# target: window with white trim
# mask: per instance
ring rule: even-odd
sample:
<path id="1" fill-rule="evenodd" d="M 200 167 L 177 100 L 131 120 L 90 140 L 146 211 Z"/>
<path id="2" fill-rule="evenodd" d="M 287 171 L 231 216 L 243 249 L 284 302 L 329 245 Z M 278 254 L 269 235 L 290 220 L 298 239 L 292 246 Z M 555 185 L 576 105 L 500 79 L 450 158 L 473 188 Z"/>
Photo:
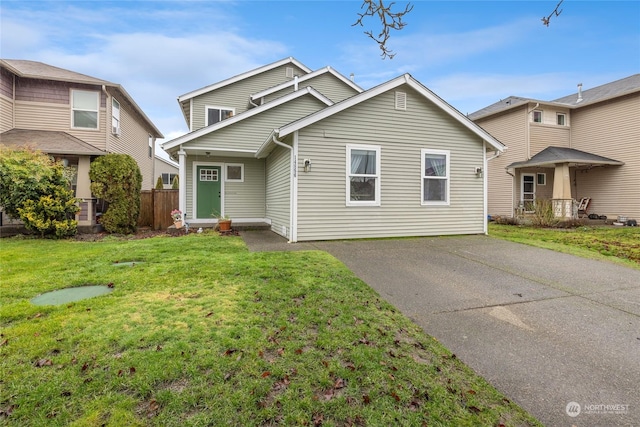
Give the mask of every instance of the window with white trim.
<path id="1" fill-rule="evenodd" d="M 179 175 L 178 174 L 168 173 L 162 173 L 161 176 L 162 176 L 162 180 L 164 185 L 172 185 L 174 178 L 175 178 Z"/>
<path id="2" fill-rule="evenodd" d="M 534 110 L 533 113 L 532 119 L 534 123 L 542 123 L 542 111 L 540 110 Z"/>
<path id="3" fill-rule="evenodd" d="M 225 181 L 232 182 L 244 182 L 244 164 L 238 164 L 226 163 L 226 168 Z"/>
<path id="4" fill-rule="evenodd" d="M 380 206 L 380 154 L 381 150 L 379 146 L 359 145 L 346 145 L 346 152 L 347 163 L 346 166 L 347 186 L 346 202 L 347 206 Z"/>
<path id="5" fill-rule="evenodd" d="M 100 93 L 95 91 L 77 90 L 72 88 L 71 93 L 72 121 L 72 128 L 98 129 L 98 113 L 99 109 Z"/>
<path id="6" fill-rule="evenodd" d="M 422 158 L 421 162 L 422 176 L 421 191 L 422 189 L 422 205 L 449 205 L 450 179 L 450 151 L 446 150 L 438 150 L 422 149 L 421 154 Z"/>
<path id="7" fill-rule="evenodd" d="M 116 135 L 120 135 L 120 103 L 114 98 L 112 98 L 112 134 Z"/>
<path id="8" fill-rule="evenodd" d="M 537 173 L 537 185 L 546 185 L 546 173 Z"/>
<path id="9" fill-rule="evenodd" d="M 235 114 L 235 109 L 231 108 L 221 107 L 206 106 L 205 108 L 206 116 L 206 121 L 205 126 L 208 126 L 214 124 L 231 117 Z"/>
<path id="10" fill-rule="evenodd" d="M 566 114 L 564 113 L 556 113 L 557 121 L 556 120 L 557 125 L 562 126 L 566 126 Z"/>
<path id="11" fill-rule="evenodd" d="M 200 172 L 199 179 L 201 181 L 207 181 L 216 182 L 219 180 L 218 173 L 218 169 L 207 169 L 203 168 L 198 172 Z"/>

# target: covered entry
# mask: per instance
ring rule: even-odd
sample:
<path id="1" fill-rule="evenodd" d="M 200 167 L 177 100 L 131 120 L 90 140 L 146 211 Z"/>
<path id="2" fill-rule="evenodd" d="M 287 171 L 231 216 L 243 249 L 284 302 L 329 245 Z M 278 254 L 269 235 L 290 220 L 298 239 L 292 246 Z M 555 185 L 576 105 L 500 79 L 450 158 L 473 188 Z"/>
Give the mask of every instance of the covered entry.
<path id="1" fill-rule="evenodd" d="M 522 187 L 520 194 L 520 201 L 523 205 L 527 202 L 535 201 L 535 181 L 533 181 L 533 174 L 524 173 L 525 168 L 548 168 L 553 171 L 553 190 L 551 198 L 555 216 L 559 218 L 571 218 L 576 216 L 577 212 L 576 198 L 590 196 L 577 194 L 572 195 L 572 187 L 571 170 L 588 169 L 606 166 L 623 166 L 624 162 L 619 161 L 575 149 L 560 147 L 547 147 L 527 161 L 517 162 L 511 164 L 506 167 L 507 170 L 523 171 L 521 175 Z M 525 177 L 532 176 L 526 181 L 527 185 L 531 181 L 532 185 L 525 186 Z"/>

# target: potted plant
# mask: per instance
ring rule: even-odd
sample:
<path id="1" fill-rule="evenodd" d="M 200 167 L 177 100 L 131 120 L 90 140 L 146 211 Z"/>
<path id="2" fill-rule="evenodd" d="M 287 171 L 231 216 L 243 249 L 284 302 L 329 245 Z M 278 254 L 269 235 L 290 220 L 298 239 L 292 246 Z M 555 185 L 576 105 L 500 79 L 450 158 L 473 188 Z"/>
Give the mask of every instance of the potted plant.
<path id="1" fill-rule="evenodd" d="M 215 210 L 212 214 L 213 217 L 217 218 L 218 222 L 219 231 L 222 232 L 230 231 L 231 229 L 231 225 L 232 221 L 227 215 L 223 215 L 219 212 Z"/>
<path id="2" fill-rule="evenodd" d="M 183 220 L 182 213 L 179 209 L 175 209 L 171 211 L 171 216 L 173 220 L 175 228 L 179 229 L 183 227 Z"/>

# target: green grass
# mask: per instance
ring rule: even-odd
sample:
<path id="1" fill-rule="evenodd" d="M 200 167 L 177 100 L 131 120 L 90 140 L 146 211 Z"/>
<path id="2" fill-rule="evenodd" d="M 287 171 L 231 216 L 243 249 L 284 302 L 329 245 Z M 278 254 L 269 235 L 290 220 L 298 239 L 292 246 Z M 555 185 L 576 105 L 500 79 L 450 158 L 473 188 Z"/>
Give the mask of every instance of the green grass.
<path id="1" fill-rule="evenodd" d="M 0 253 L 0 424 L 38 426 L 211 426 L 215 425 L 432 426 L 538 426 L 537 421 L 513 404 L 369 288 L 336 259 L 323 252 L 249 253 L 240 238 L 204 234 L 176 238 L 158 237 L 141 240 L 106 239 L 98 242 L 2 239 Z M 108 295 L 59 306 L 33 306 L 28 300 L 41 293 L 71 286 L 114 283 L 114 291 Z M 113 266 L 136 260 L 133 266 Z"/>
<path id="2" fill-rule="evenodd" d="M 594 259 L 604 260 L 621 264 L 633 268 L 640 269 L 640 227 L 580 227 L 573 229 L 559 229 L 537 228 L 526 226 L 502 225 L 491 223 L 489 227 L 489 235 L 507 240 L 513 241 Z"/>

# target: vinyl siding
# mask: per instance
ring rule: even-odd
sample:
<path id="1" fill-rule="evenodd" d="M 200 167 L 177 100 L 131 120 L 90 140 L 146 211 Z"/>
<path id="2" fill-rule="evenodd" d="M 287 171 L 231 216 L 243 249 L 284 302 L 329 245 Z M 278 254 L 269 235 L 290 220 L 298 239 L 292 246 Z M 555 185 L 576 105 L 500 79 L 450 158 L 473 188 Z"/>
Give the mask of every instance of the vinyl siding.
<path id="1" fill-rule="evenodd" d="M 250 108 L 249 99 L 251 94 L 264 90 L 290 80 L 285 74 L 287 67 L 294 67 L 294 74 L 303 75 L 307 73 L 291 64 L 287 64 L 248 78 L 234 84 L 228 85 L 196 97 L 191 99 L 192 105 L 192 122 L 193 126 L 192 131 L 199 129 L 205 126 L 206 121 L 205 114 L 205 109 L 207 105 L 211 106 L 226 107 L 235 109 L 235 115 L 239 114 Z"/>
<path id="2" fill-rule="evenodd" d="M 536 124 L 530 124 L 530 153 L 531 157 L 537 154 L 541 151 L 550 146 L 570 148 L 570 130 L 567 126 L 547 125 Z"/>
<path id="3" fill-rule="evenodd" d="M 13 99 L 13 95 L 14 75 L 13 73 L 3 68 L 0 68 L 0 95 L 6 96 L 8 99 Z"/>
<path id="4" fill-rule="evenodd" d="M 524 106 L 502 114 L 475 122 L 501 142 L 507 146 L 507 150 L 498 157 L 488 161 L 488 214 L 493 215 L 511 216 L 514 214 L 513 207 L 517 205 L 516 201 L 520 199 L 515 190 L 519 191 L 519 181 L 514 182 L 514 178 L 507 173 L 506 166 L 514 162 L 526 160 L 527 122 L 527 110 Z"/>
<path id="5" fill-rule="evenodd" d="M 640 219 L 640 192 L 637 185 L 640 180 L 640 119 L 640 93 L 631 95 L 607 102 L 581 108 L 572 112 L 572 123 L 571 130 L 572 148 L 585 151 L 625 162 L 623 166 L 598 167 L 587 171 L 576 173 L 577 197 L 592 197 L 590 212 L 615 219 L 619 215 Z"/>
<path id="6" fill-rule="evenodd" d="M 0 94 L 0 133 L 10 130 L 15 126 L 13 126 L 14 104 L 12 100 Z"/>
<path id="7" fill-rule="evenodd" d="M 244 164 L 244 182 L 224 182 L 224 214 L 232 218 L 265 218 L 265 164 L 264 159 L 227 157 L 209 156 L 189 156 L 186 163 L 186 179 L 187 183 L 186 206 L 186 219 L 193 219 L 193 184 L 194 162 L 201 163 L 222 164 L 222 180 L 225 176 L 224 163 Z"/>
<path id="8" fill-rule="evenodd" d="M 183 144 L 184 149 L 196 146 L 202 149 L 226 149 L 257 150 L 274 129 L 327 106 L 311 95 L 306 95 L 226 127 L 202 136 L 195 140 Z"/>
<path id="9" fill-rule="evenodd" d="M 329 73 L 325 73 L 311 79 L 304 81 L 299 84 L 299 89 L 307 87 L 312 87 L 335 103 L 343 100 L 357 94 L 358 92 L 341 81 L 333 75 Z M 295 87 L 291 86 L 264 97 L 264 102 L 268 102 L 292 92 Z"/>
<path id="10" fill-rule="evenodd" d="M 278 147 L 266 158 L 266 214 L 267 218 L 271 219 L 271 227 L 272 231 L 285 237 L 290 238 L 290 184 L 291 168 L 290 163 L 291 157 L 290 150 L 283 147 Z M 282 230 L 284 226 L 286 231 Z"/>
<path id="11" fill-rule="evenodd" d="M 484 229 L 483 201 L 483 179 L 476 177 L 473 168 L 482 166 L 483 156 L 482 140 L 406 85 L 380 95 L 299 131 L 299 159 L 312 159 L 312 171 L 305 173 L 299 166 L 298 205 L 298 241 L 329 239 L 483 233 Z M 346 206 L 346 144 L 377 145 L 381 147 L 381 206 L 371 207 Z M 451 151 L 450 206 L 421 206 L 421 152 L 423 148 Z M 407 111 L 394 110 L 395 90 L 407 92 Z"/>

